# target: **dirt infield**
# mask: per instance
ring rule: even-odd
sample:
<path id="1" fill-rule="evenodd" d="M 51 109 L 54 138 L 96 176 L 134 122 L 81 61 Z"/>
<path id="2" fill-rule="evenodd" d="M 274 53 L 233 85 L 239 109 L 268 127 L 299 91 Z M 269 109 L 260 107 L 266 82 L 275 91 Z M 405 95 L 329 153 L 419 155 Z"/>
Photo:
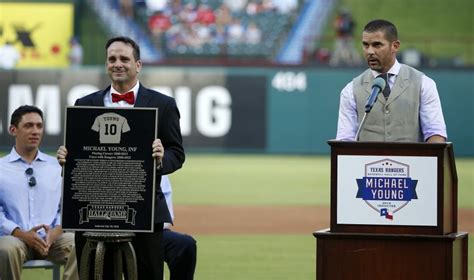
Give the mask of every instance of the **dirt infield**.
<path id="1" fill-rule="evenodd" d="M 178 205 L 174 208 L 176 217 L 175 226 L 176 230 L 192 234 L 299 234 L 306 234 L 329 227 L 330 212 L 328 207 L 304 206 L 182 206 Z M 458 231 L 466 231 L 474 234 L 474 209 L 459 209 L 458 214 Z"/>

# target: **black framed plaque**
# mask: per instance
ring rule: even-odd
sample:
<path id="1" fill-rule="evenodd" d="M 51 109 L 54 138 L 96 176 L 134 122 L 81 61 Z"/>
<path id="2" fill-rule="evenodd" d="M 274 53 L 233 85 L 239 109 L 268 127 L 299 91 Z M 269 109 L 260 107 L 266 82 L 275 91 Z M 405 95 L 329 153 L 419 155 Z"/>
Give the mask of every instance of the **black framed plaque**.
<path id="1" fill-rule="evenodd" d="M 65 146 L 68 152 L 63 172 L 62 219 L 62 229 L 76 231 L 153 232 L 156 162 L 152 156 L 152 144 L 157 134 L 158 108 L 119 108 L 67 106 L 65 124 Z"/>

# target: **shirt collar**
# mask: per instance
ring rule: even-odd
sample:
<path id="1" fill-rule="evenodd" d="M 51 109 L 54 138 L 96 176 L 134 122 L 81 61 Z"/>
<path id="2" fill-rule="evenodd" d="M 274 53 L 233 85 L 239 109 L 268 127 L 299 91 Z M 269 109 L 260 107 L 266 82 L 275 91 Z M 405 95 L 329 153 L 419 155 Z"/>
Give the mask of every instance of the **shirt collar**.
<path id="1" fill-rule="evenodd" d="M 22 161 L 24 161 L 20 155 L 17 152 L 14 146 L 12 149 L 10 153 L 7 157 L 9 162 Z M 35 159 L 32 161 L 45 161 L 45 154 L 38 150 Z"/>
<path id="2" fill-rule="evenodd" d="M 130 89 L 125 92 L 128 92 L 133 91 L 135 98 L 136 101 L 138 90 L 139 90 L 139 86 L 140 84 L 138 80 L 137 83 Z M 119 94 L 121 93 L 117 91 L 113 86 L 112 84 L 110 90 L 109 94 L 111 97 L 112 93 L 115 93 Z"/>
<path id="3" fill-rule="evenodd" d="M 398 76 L 401 66 L 397 59 L 395 62 L 393 66 L 391 67 L 387 73 L 391 74 L 393 76 Z M 373 77 L 377 77 L 378 75 L 382 74 L 382 73 L 372 70 L 371 70 Z"/>

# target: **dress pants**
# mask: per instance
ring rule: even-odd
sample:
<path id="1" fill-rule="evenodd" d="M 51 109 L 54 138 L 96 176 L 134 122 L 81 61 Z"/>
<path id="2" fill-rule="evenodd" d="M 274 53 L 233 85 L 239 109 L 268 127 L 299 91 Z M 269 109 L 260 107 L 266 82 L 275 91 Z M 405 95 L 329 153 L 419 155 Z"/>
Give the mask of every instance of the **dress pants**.
<path id="1" fill-rule="evenodd" d="M 10 235 L 0 237 L 0 280 L 20 280 L 23 263 L 29 260 L 38 259 L 42 259 L 36 255 L 34 250 L 30 248 L 22 241 L 20 239 Z M 48 256 L 45 259 L 57 264 L 64 265 L 64 271 L 62 279 L 71 280 L 75 280 L 79 279 L 74 246 L 74 233 L 62 233 L 50 247 Z"/>
<path id="2" fill-rule="evenodd" d="M 196 264 L 196 250 L 197 252 L 196 242 L 192 236 L 166 229 L 163 232 L 164 255 L 164 259 L 167 264 L 170 271 L 170 280 L 192 280 L 194 275 Z"/>
<path id="3" fill-rule="evenodd" d="M 162 238 L 163 236 L 163 223 L 156 223 L 154 226 L 154 233 L 137 233 L 132 242 L 136 254 L 137 262 L 138 280 L 163 280 L 163 264 L 164 260 L 163 255 L 164 255 Z M 104 259 L 103 280 L 110 280 L 114 279 L 113 270 L 113 256 L 111 250 L 107 250 Z M 83 248 L 86 243 L 87 239 L 83 237 L 83 232 L 76 232 L 75 238 L 77 261 L 78 259 L 78 268 L 80 272 L 81 265 L 80 261 Z M 90 269 L 89 279 L 94 279 L 93 274 L 93 268 Z M 126 280 L 126 273 L 124 273 L 125 277 Z"/>

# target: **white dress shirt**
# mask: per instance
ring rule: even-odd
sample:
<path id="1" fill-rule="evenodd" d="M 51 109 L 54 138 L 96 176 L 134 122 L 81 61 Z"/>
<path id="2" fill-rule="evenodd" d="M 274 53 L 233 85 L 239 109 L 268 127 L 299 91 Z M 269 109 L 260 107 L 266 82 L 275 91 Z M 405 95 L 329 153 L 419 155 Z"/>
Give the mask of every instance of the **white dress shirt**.
<path id="1" fill-rule="evenodd" d="M 172 220 L 174 220 L 174 214 L 172 198 L 172 188 L 168 175 L 163 175 L 161 179 L 161 183 L 160 185 L 166 201 L 170 215 Z M 172 224 L 168 223 L 164 223 L 164 228 L 170 228 Z"/>
<path id="2" fill-rule="evenodd" d="M 435 82 L 426 75 L 422 75 L 421 91 L 420 96 L 420 124 L 425 142 L 430 137 L 434 135 L 439 135 L 447 138 L 447 134 L 439 96 Z M 358 115 L 355 98 L 353 91 L 353 80 L 345 86 L 341 92 L 337 132 L 336 140 L 347 141 L 354 141 L 359 124 L 358 119 Z M 397 61 L 388 72 L 390 74 L 388 81 L 389 87 L 392 88 L 395 82 L 401 67 L 400 62 Z M 371 70 L 374 78 L 382 73 Z"/>

